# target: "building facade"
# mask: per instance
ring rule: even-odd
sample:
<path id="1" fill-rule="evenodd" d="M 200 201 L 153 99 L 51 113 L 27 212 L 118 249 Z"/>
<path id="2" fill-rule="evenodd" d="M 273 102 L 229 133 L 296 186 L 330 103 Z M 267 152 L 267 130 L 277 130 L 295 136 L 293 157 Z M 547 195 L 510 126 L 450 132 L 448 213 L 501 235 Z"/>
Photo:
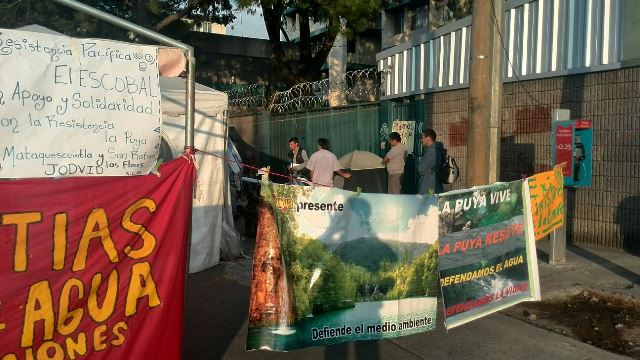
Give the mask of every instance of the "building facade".
<path id="1" fill-rule="evenodd" d="M 551 120 L 553 109 L 570 109 L 572 118 L 592 119 L 594 133 L 593 162 L 593 186 L 569 190 L 567 209 L 569 235 L 573 242 L 613 247 L 640 253 L 640 174 L 640 42 L 635 34 L 640 30 L 640 2 L 625 0 L 507 0 L 505 4 L 502 28 L 499 33 L 504 52 L 500 161 L 500 180 L 509 181 L 549 169 L 551 165 Z M 453 187 L 466 188 L 466 155 L 473 145 L 466 142 L 468 107 L 469 61 L 471 33 L 471 16 L 445 24 L 440 28 L 409 26 L 407 34 L 396 34 L 383 42 L 384 50 L 377 54 L 378 68 L 382 73 L 382 117 L 389 120 L 415 120 L 420 127 L 433 127 L 462 168 L 462 179 Z M 404 9 L 405 16 L 383 14 L 383 34 L 406 29 L 407 14 L 412 12 Z M 403 26 L 398 26 L 393 19 L 403 19 Z"/>

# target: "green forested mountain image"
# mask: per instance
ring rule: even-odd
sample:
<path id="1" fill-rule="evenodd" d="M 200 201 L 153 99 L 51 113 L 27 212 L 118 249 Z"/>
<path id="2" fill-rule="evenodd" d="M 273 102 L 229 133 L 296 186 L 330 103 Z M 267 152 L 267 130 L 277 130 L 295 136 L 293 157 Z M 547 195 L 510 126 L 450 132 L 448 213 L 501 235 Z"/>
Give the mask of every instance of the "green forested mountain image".
<path id="1" fill-rule="evenodd" d="M 363 238 L 340 242 L 329 245 L 303 234 L 299 234 L 296 213 L 290 210 L 284 210 L 275 206 L 275 199 L 291 198 L 296 199 L 297 194 L 293 192 L 293 187 L 275 186 L 268 188 L 263 185 L 262 200 L 268 205 L 275 216 L 281 244 L 283 260 L 295 310 L 295 317 L 299 320 L 311 315 L 347 308 L 358 302 L 390 300 L 414 297 L 435 296 L 437 291 L 437 243 L 432 245 L 419 243 L 382 240 L 375 238 Z"/>
<path id="2" fill-rule="evenodd" d="M 396 244 L 396 250 L 382 242 L 377 243 L 377 248 L 366 248 L 367 244 L 376 244 L 370 238 L 365 241 L 351 241 L 337 247 L 334 253 L 327 245 L 316 239 L 281 234 L 283 245 L 287 250 L 284 254 L 285 263 L 291 276 L 290 283 L 293 288 L 296 316 L 300 318 L 316 313 L 342 309 L 356 302 L 389 300 L 420 296 L 435 296 L 437 289 L 437 244 L 427 250 L 428 244 L 402 244 L 407 246 L 402 248 L 400 244 Z M 420 248 L 425 249 L 420 253 L 416 252 Z M 384 252 L 380 249 L 387 247 Z M 412 258 L 408 254 L 415 254 Z"/>
<path id="3" fill-rule="evenodd" d="M 375 238 L 359 238 L 361 239 L 352 240 L 341 243 L 333 247 L 333 252 L 345 263 L 363 267 L 372 272 L 378 272 L 383 263 L 392 263 L 412 261 L 429 249 L 430 245 L 423 243 L 408 243 L 399 241 L 387 240 L 382 240 Z"/>

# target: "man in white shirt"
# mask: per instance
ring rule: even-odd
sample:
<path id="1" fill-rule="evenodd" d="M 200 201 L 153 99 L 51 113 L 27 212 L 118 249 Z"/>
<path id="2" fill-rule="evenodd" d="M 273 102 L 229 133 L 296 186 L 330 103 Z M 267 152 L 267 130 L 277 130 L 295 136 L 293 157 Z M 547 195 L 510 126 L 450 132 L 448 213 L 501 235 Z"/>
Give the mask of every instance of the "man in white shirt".
<path id="1" fill-rule="evenodd" d="M 320 137 L 317 142 L 318 147 L 318 151 L 313 154 L 309 160 L 306 166 L 309 171 L 312 182 L 317 185 L 333 187 L 333 180 L 334 172 L 346 179 L 350 179 L 351 173 L 343 172 L 336 156 L 328 150 L 329 148 L 329 140 Z"/>
<path id="2" fill-rule="evenodd" d="M 386 165 L 388 174 L 388 194 L 401 194 L 401 185 L 407 151 L 405 145 L 401 143 L 401 139 L 400 134 L 396 132 L 392 132 L 389 137 L 389 142 L 392 147 L 383 160 L 383 163 Z"/>

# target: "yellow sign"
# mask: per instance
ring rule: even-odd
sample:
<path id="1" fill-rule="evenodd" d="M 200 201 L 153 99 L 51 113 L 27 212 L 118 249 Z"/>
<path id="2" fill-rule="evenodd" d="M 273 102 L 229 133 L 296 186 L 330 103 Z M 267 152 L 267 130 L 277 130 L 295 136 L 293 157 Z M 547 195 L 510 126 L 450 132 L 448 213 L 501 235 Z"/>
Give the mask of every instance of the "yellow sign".
<path id="1" fill-rule="evenodd" d="M 557 165 L 553 170 L 546 172 L 537 174 L 529 178 L 529 185 L 531 201 L 531 206 L 535 235 L 535 239 L 538 240 L 563 225 L 565 214 L 563 192 L 563 186 L 562 165 Z"/>

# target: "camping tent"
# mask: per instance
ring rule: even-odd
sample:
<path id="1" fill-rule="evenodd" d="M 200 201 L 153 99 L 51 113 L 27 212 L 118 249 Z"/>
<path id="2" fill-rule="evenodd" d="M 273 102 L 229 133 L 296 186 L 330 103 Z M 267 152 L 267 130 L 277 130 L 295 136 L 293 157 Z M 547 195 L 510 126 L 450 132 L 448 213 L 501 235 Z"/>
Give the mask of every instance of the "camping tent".
<path id="1" fill-rule="evenodd" d="M 191 242 L 189 272 L 200 271 L 217 264 L 222 256 L 229 258 L 237 257 L 241 254 L 240 235 L 234 230 L 227 166 L 224 159 L 197 152 L 198 174 L 193 202 Z M 227 95 L 199 84 L 196 84 L 196 93 L 195 133 L 194 140 L 196 148 L 221 157 L 225 156 L 227 136 L 226 112 L 227 108 Z M 163 137 L 171 151 L 173 157 L 181 156 L 184 147 L 185 101 L 185 80 L 180 78 L 168 78 L 160 77 L 160 86 L 162 97 L 163 123 Z"/>
<path id="2" fill-rule="evenodd" d="M 227 166 L 222 159 L 200 153 L 196 155 L 198 168 L 195 193 L 193 201 L 189 272 L 201 271 L 217 264 L 221 257 L 234 258 L 242 254 L 240 244 L 240 236 L 234 229 L 228 182 Z M 227 126 L 225 113 L 227 109 L 228 95 L 196 83 L 195 124 L 194 146 L 197 148 L 219 156 L 224 156 L 226 150 Z M 185 121 L 185 80 L 180 78 L 170 78 L 160 77 L 160 86 L 162 100 L 163 122 L 163 141 L 160 157 L 163 157 L 162 151 L 169 151 L 172 159 L 181 155 L 184 147 Z M 17 29 L 19 30 L 59 35 L 65 35 L 38 25 L 28 25 Z"/>
<path id="3" fill-rule="evenodd" d="M 333 180 L 336 187 L 340 187 L 345 190 L 356 191 L 359 186 L 363 192 L 372 193 L 387 193 L 387 176 L 385 167 L 382 163 L 383 159 L 373 153 L 365 151 L 355 150 L 343 156 L 338 160 L 343 169 L 347 169 L 351 172 L 352 176 L 349 180 L 345 181 L 341 177 L 337 177 Z"/>

